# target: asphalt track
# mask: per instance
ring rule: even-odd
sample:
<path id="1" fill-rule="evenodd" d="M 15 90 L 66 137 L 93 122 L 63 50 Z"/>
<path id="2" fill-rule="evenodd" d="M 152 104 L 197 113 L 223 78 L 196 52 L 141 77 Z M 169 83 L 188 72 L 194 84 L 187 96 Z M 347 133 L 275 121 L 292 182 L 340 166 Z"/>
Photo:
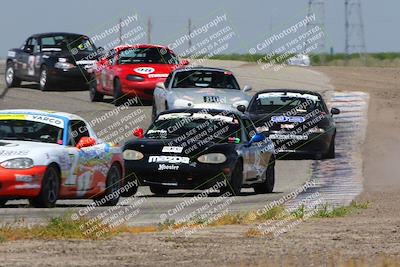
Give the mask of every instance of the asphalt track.
<path id="1" fill-rule="evenodd" d="M 214 193 L 205 198 L 192 198 L 202 191 L 192 191 L 172 190 L 167 197 L 153 197 L 146 186 L 139 189 L 139 197 L 132 199 L 126 199 L 126 204 L 119 207 L 120 217 L 132 225 L 140 225 L 160 222 L 166 219 L 178 220 L 193 211 L 212 206 L 226 208 L 230 211 L 247 211 L 261 208 L 273 201 L 279 199 L 300 187 L 310 179 L 313 171 L 313 160 L 291 160 L 289 161 L 278 161 L 276 167 L 276 184 L 274 193 L 268 194 L 255 195 L 252 189 L 243 189 L 241 195 L 235 197 L 228 203 L 219 202 L 218 195 Z M 53 110 L 75 113 L 90 121 L 116 109 L 108 97 L 104 103 L 93 103 L 89 101 L 88 91 L 72 90 L 66 89 L 48 92 L 41 92 L 36 84 L 30 83 L 24 83 L 20 88 L 4 89 L 4 61 L 0 65 L 0 75 L 2 76 L 0 84 L 0 109 L 21 108 L 26 108 Z M 247 84 L 251 85 L 254 91 L 269 88 L 292 88 L 316 90 L 322 93 L 326 99 L 330 99 L 334 89 L 329 83 L 329 79 L 322 74 L 305 68 L 295 67 L 285 67 L 277 71 L 273 70 L 263 70 L 259 65 L 234 61 L 209 61 L 206 65 L 227 68 L 234 72 L 242 87 Z M 37 209 L 28 207 L 28 202 L 23 200 L 8 202 L 5 208 L 0 209 L 0 223 L 22 221 L 26 224 L 45 222 L 48 218 L 70 213 L 73 218 L 77 214 L 83 214 L 93 216 L 100 214 L 110 216 L 117 211 L 105 207 L 97 208 L 89 212 L 86 208 L 92 202 L 88 200 L 59 200 L 57 207 L 52 209 Z M 94 128 L 98 132 L 111 126 L 125 116 L 139 112 L 145 119 L 131 125 L 129 131 L 123 132 L 124 136 L 129 136 L 132 129 L 138 126 L 145 128 L 149 126 L 150 121 L 151 107 L 138 105 L 120 111 L 116 114 L 96 124 Z M 122 198 L 120 203 L 125 202 Z M 181 209 L 182 204 L 186 207 Z"/>

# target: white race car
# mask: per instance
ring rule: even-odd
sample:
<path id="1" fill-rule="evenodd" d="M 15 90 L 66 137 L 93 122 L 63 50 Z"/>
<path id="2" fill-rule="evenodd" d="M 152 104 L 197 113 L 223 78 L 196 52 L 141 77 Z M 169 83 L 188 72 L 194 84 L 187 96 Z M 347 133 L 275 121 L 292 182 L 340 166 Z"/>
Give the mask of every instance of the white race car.
<path id="1" fill-rule="evenodd" d="M 120 147 L 109 143 L 105 143 L 100 140 L 86 121 L 78 116 L 71 114 L 59 112 L 51 112 L 36 110 L 16 110 L 0 110 L 0 206 L 4 206 L 9 199 L 28 199 L 33 207 L 54 207 L 57 199 L 90 198 L 96 199 L 98 205 L 117 205 L 119 198 L 119 191 L 124 182 L 124 176 L 123 161 Z"/>
<path id="2" fill-rule="evenodd" d="M 177 109 L 201 108 L 208 109 L 237 110 L 238 106 L 243 106 L 244 110 L 248 106 L 251 97 L 245 93 L 251 90 L 251 86 L 246 86 L 241 90 L 237 81 L 232 72 L 222 69 L 214 68 L 194 67 L 192 68 L 179 68 L 170 73 L 170 74 L 164 83 L 158 83 L 154 92 L 154 98 L 152 114 L 153 119 L 162 111 Z"/>

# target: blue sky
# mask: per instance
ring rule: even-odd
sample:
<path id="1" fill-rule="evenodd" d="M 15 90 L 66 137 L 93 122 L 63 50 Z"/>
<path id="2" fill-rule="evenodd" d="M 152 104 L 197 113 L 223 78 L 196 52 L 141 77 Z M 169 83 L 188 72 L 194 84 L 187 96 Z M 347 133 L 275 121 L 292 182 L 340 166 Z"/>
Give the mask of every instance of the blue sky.
<path id="1" fill-rule="evenodd" d="M 0 33 L 2 37 L 0 44 L 0 57 L 5 57 L 9 48 L 19 47 L 30 34 L 51 31 L 64 31 L 81 33 L 90 35 L 101 32 L 117 23 L 119 18 L 134 14 L 138 15 L 139 20 L 123 30 L 127 31 L 139 25 L 145 30 L 148 17 L 152 18 L 153 27 L 152 38 L 152 43 L 166 44 L 187 32 L 186 26 L 189 17 L 195 27 L 202 25 L 215 16 L 221 14 L 227 14 L 227 24 L 233 28 L 236 34 L 236 38 L 232 39 L 227 52 L 245 53 L 251 47 L 268 37 L 270 32 L 278 32 L 302 19 L 307 13 L 307 6 L 308 0 L 281 0 L 277 1 L 265 0 L 254 1 L 212 0 L 191 1 L 183 0 L 158 1 L 124 1 L 120 0 L 110 1 L 101 0 L 93 1 L 84 0 L 80 1 L 37 0 L 39 1 L 2 1 L 0 13 Z M 397 12 L 400 8 L 400 0 L 384 0 L 380 1 L 362 0 L 366 45 L 369 52 L 387 51 L 400 52 L 400 36 L 395 29 L 396 25 L 400 25 L 400 17 Z M 344 0 L 326 0 L 325 20 L 327 39 L 327 47 L 333 47 L 335 52 L 344 52 Z"/>

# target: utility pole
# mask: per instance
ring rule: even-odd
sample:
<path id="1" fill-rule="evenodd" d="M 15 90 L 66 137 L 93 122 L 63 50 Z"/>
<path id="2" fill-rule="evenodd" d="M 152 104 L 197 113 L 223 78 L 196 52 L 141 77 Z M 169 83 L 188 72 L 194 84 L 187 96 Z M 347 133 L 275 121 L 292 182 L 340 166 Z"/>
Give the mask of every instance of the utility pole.
<path id="1" fill-rule="evenodd" d="M 326 54 L 326 44 L 325 21 L 325 0 L 309 0 L 308 5 L 308 16 L 316 15 L 315 16 L 315 20 L 307 24 L 307 31 L 308 31 L 318 26 L 320 30 L 318 31 L 323 34 L 319 39 L 315 40 L 312 44 L 308 43 L 305 45 L 304 49 L 308 48 L 311 44 L 312 45 L 316 44 L 318 48 L 310 52 L 319 53 L 320 55 L 320 60 L 322 64 L 325 60 L 324 55 L 325 52 Z"/>
<path id="2" fill-rule="evenodd" d="M 188 46 L 190 52 L 190 49 L 192 45 L 192 41 L 190 36 L 191 34 L 191 26 L 192 28 L 191 18 L 189 18 L 188 21 L 188 37 L 189 35 Z"/>
<path id="3" fill-rule="evenodd" d="M 151 40 L 152 26 L 153 26 L 151 21 L 151 17 L 148 18 L 147 27 L 147 43 L 150 44 L 151 44 Z"/>
<path id="4" fill-rule="evenodd" d="M 122 45 L 122 18 L 120 18 L 119 21 L 119 28 L 118 26 L 119 32 L 119 45 Z"/>
<path id="5" fill-rule="evenodd" d="M 345 0 L 345 44 L 346 60 L 346 64 L 348 64 L 348 61 L 352 53 L 359 53 L 360 57 L 363 61 L 365 65 L 367 64 L 366 49 L 365 39 L 364 32 L 364 26 L 362 14 L 361 0 Z"/>

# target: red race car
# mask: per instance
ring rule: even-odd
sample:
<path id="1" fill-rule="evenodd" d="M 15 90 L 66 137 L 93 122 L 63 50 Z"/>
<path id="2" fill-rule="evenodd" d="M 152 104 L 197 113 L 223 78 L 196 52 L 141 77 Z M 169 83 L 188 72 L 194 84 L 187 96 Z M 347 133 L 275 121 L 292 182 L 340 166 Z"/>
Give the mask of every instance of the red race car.
<path id="1" fill-rule="evenodd" d="M 90 86 L 90 97 L 92 102 L 98 101 L 102 101 L 104 95 L 109 95 L 114 97 L 114 104 L 118 106 L 124 103 L 129 98 L 134 98 L 138 97 L 140 100 L 149 101 L 153 100 L 153 94 L 155 86 L 158 82 L 164 82 L 170 72 L 176 68 L 189 63 L 187 60 L 179 60 L 171 49 L 165 46 L 151 45 L 144 44 L 140 45 L 125 45 L 116 47 L 112 49 L 107 53 L 106 57 L 98 61 L 93 71 L 94 77 Z"/>

